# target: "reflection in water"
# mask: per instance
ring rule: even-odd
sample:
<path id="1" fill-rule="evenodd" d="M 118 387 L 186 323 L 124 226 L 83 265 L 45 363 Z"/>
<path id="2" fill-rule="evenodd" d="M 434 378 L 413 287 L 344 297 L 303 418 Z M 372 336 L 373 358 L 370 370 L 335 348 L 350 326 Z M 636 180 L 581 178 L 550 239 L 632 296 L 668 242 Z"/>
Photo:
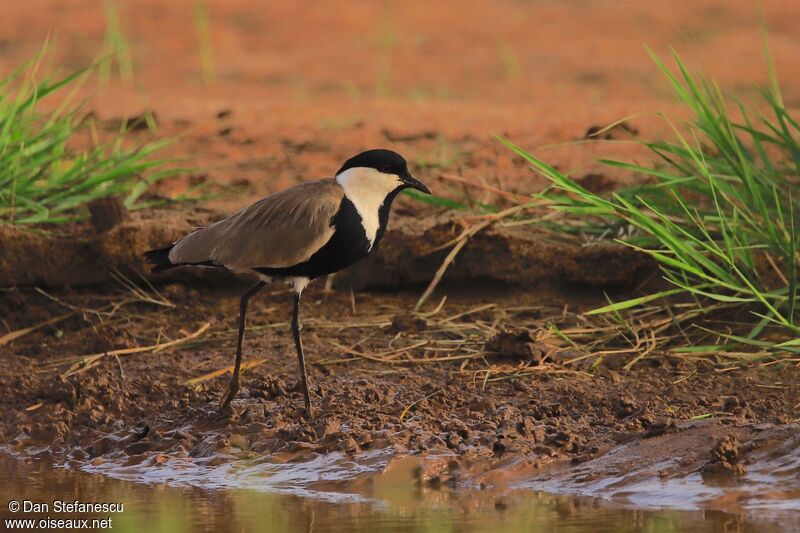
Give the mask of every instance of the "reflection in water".
<path id="1" fill-rule="evenodd" d="M 796 524 L 796 517 L 779 516 L 782 525 L 765 518 L 758 521 L 738 515 L 705 511 L 646 511 L 618 508 L 598 501 L 517 490 L 498 492 L 471 490 L 447 491 L 417 484 L 411 471 L 396 468 L 385 475 L 372 476 L 347 486 L 358 493 L 346 498 L 325 499 L 259 490 L 252 472 L 244 488 L 205 489 L 188 486 L 176 479 L 171 487 L 168 483 L 136 483 L 100 475 L 53 467 L 41 460 L 19 460 L 0 455 L 0 518 L 43 518 L 49 514 L 11 513 L 7 510 L 9 500 L 44 502 L 55 500 L 90 502 L 123 502 L 125 512 L 112 515 L 114 531 L 148 532 L 219 531 L 420 531 L 500 531 L 504 533 L 519 531 L 548 531 L 571 532 L 594 531 L 770 531 Z M 51 518 L 70 518 L 50 512 Z"/>

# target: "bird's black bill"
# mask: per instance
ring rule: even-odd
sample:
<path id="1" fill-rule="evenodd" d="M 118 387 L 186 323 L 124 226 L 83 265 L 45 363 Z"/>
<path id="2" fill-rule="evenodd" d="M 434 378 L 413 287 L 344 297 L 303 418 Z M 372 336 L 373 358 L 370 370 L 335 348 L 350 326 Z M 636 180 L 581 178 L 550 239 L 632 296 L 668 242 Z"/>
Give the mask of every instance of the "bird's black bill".
<path id="1" fill-rule="evenodd" d="M 406 186 L 420 191 L 427 194 L 432 194 L 431 190 L 423 183 L 409 174 L 406 174 L 402 179 L 402 181 Z"/>

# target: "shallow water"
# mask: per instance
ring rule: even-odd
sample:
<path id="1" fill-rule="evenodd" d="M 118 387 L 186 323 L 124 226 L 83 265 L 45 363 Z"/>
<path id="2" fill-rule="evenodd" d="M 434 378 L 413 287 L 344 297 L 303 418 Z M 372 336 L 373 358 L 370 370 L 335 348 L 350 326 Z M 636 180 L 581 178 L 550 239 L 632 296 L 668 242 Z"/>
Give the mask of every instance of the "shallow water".
<path id="1" fill-rule="evenodd" d="M 639 441 L 619 446 L 593 460 L 571 468 L 557 470 L 550 475 L 519 483 L 517 488 L 530 488 L 555 493 L 600 497 L 640 508 L 715 509 L 736 512 L 744 509 L 750 512 L 767 511 L 785 511 L 788 516 L 800 516 L 800 432 L 795 427 L 773 442 L 768 439 L 741 459 L 746 465 L 741 475 L 706 475 L 692 463 L 681 469 L 682 457 L 678 454 L 655 454 L 645 458 L 636 453 L 645 447 Z M 673 472 L 683 471 L 683 475 L 659 476 L 659 472 Z M 682 435 L 675 435 L 674 440 L 680 439 Z"/>
<path id="2" fill-rule="evenodd" d="M 44 460 L 0 456 L 0 516 L 7 531 L 11 529 L 7 519 L 90 519 L 110 518 L 113 531 L 181 532 L 186 531 L 433 531 L 567 531 L 766 531 L 791 530 L 798 517 L 785 514 L 745 515 L 711 511 L 640 510 L 618 506 L 596 499 L 547 494 L 528 490 L 482 490 L 478 488 L 454 491 L 421 485 L 414 481 L 413 462 L 402 463 L 380 475 L 368 475 L 369 471 L 385 468 L 385 458 L 378 454 L 362 464 L 362 479 L 342 485 L 344 477 L 353 478 L 353 463 L 342 458 L 322 458 L 311 464 L 230 463 L 224 467 L 207 467 L 205 478 L 197 468 L 183 471 L 170 462 L 157 467 L 95 467 L 93 473 L 51 466 Z M 123 512 L 89 513 L 58 513 L 53 500 L 123 504 Z M 48 512 L 8 512 L 10 500 L 50 504 Z"/>

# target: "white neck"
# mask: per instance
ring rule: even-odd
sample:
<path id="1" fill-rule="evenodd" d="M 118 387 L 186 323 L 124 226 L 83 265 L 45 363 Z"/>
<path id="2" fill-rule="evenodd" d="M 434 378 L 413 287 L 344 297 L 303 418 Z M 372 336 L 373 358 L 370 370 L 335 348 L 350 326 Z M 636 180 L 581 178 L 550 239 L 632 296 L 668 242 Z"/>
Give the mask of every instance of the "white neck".
<path id="1" fill-rule="evenodd" d="M 354 205 L 361 219 L 363 227 L 371 249 L 375 241 L 380 224 L 379 217 L 379 211 L 387 196 L 402 183 L 397 175 L 382 173 L 375 169 L 362 167 L 355 167 L 347 170 L 337 175 L 336 180 L 342 187 L 346 196 Z"/>

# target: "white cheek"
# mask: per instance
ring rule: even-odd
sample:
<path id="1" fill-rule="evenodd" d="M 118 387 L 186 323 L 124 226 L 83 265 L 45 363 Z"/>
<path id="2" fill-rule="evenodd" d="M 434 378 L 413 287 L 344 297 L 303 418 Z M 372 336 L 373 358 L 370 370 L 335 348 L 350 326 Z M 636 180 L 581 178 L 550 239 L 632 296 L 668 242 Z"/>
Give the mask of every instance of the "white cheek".
<path id="1" fill-rule="evenodd" d="M 337 180 L 343 188 L 346 196 L 354 205 L 361 219 L 365 234 L 370 244 L 370 251 L 374 243 L 380 226 L 379 211 L 388 194 L 402 184 L 397 175 L 381 173 L 374 169 L 360 168 L 352 168 L 337 176 Z"/>

